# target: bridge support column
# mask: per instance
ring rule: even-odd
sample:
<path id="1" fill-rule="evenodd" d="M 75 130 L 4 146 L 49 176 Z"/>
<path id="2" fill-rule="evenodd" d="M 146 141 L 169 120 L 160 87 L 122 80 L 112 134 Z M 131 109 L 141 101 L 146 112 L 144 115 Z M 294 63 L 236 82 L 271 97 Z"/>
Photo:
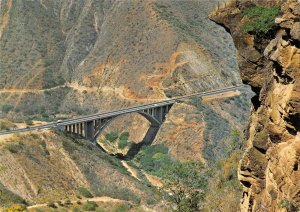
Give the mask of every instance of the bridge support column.
<path id="1" fill-rule="evenodd" d="M 160 126 L 158 125 L 154 125 L 152 124 L 148 130 L 142 142 L 136 145 L 132 148 L 130 148 L 127 154 L 127 155 L 128 158 L 132 158 L 139 152 L 142 147 L 142 146 L 146 145 L 150 145 L 154 140 L 160 128 Z"/>
<path id="2" fill-rule="evenodd" d="M 143 144 L 145 145 L 149 145 L 150 144 L 154 141 L 156 134 L 157 134 L 160 127 L 160 126 L 155 125 L 151 125 L 148 130 L 143 140 Z"/>
<path id="3" fill-rule="evenodd" d="M 155 108 L 154 111 L 154 116 L 158 121 L 162 123 L 163 121 L 163 107 L 157 107 L 159 108 Z"/>
<path id="4" fill-rule="evenodd" d="M 72 125 L 74 126 L 74 130 L 73 133 L 76 134 L 77 134 L 77 124 Z"/>
<path id="5" fill-rule="evenodd" d="M 83 136 L 83 123 L 80 123 L 79 126 L 79 130 L 80 128 L 79 132 L 80 136 Z"/>
<path id="6" fill-rule="evenodd" d="M 76 124 L 76 134 L 80 135 L 80 124 L 78 124 L 80 123 Z"/>
<path id="7" fill-rule="evenodd" d="M 74 135 L 75 131 L 75 125 L 74 123 L 71 127 L 71 133 L 73 133 Z"/>
<path id="8" fill-rule="evenodd" d="M 85 127 L 84 132 L 85 130 L 85 138 L 91 141 L 93 141 L 95 133 L 94 127 L 94 123 L 93 121 L 89 121 L 84 123 Z"/>

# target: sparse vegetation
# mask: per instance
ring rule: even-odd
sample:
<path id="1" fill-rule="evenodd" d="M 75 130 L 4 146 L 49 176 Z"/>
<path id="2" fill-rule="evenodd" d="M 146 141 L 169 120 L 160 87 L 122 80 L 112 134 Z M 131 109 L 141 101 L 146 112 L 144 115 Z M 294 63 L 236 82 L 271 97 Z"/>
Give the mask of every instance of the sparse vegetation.
<path id="1" fill-rule="evenodd" d="M 25 145 L 21 142 L 17 142 L 13 143 L 8 143 L 6 146 L 7 149 L 12 153 L 16 153 L 21 152 L 24 146 Z"/>
<path id="2" fill-rule="evenodd" d="M 7 130 L 12 129 L 16 127 L 17 126 L 8 120 L 6 119 L 0 119 L 0 130 Z"/>
<path id="3" fill-rule="evenodd" d="M 49 202 L 48 204 L 47 202 L 47 207 L 53 208 L 57 208 L 56 204 L 53 202 Z"/>
<path id="4" fill-rule="evenodd" d="M 11 206 L 12 204 L 21 205 L 26 205 L 26 202 L 20 197 L 8 190 L 0 183 L 0 206 Z"/>
<path id="5" fill-rule="evenodd" d="M 2 104 L 1 110 L 3 113 L 7 113 L 11 111 L 14 107 L 13 105 L 8 104 L 4 104 L 3 106 Z"/>
<path id="6" fill-rule="evenodd" d="M 130 207 L 131 209 L 130 205 L 126 204 L 122 204 L 118 206 L 111 211 L 116 212 L 125 212 L 129 211 Z"/>
<path id="7" fill-rule="evenodd" d="M 101 141 L 100 141 L 102 144 L 107 146 L 111 150 L 107 150 L 109 151 L 114 154 L 115 153 L 119 151 L 117 150 L 122 150 L 126 148 L 126 147 L 130 148 L 132 144 L 132 142 L 128 140 L 129 138 L 129 132 L 122 132 L 120 135 L 116 132 L 113 131 L 106 133 L 104 137 L 106 138 L 105 139 L 101 139 Z"/>
<path id="8" fill-rule="evenodd" d="M 7 212 L 26 212 L 27 210 L 26 206 L 18 204 L 17 204 L 10 206 L 7 210 Z"/>
<path id="9" fill-rule="evenodd" d="M 229 138 L 231 130 L 230 125 L 227 120 L 223 118 L 211 108 L 205 104 L 198 98 L 192 98 L 191 103 L 192 105 L 196 106 L 199 113 L 204 113 L 204 120 L 206 123 L 206 128 L 204 134 L 204 140 L 212 142 L 205 142 L 204 153 L 205 158 L 211 163 L 215 162 L 227 156 L 228 156 L 228 146 L 226 143 L 226 139 Z"/>
<path id="10" fill-rule="evenodd" d="M 204 166 L 198 162 L 189 161 L 185 162 L 174 162 L 170 165 L 165 167 L 162 172 L 162 178 L 164 179 L 163 188 L 168 194 L 166 197 L 177 205 L 177 211 L 183 211 L 188 212 L 199 211 L 201 203 L 203 199 L 204 195 L 204 191 L 207 186 L 207 180 L 203 172 Z"/>
<path id="11" fill-rule="evenodd" d="M 280 208 L 284 208 L 288 211 L 286 212 L 289 212 L 299 211 L 299 206 L 295 203 L 287 199 L 284 199 L 280 201 L 279 206 Z"/>
<path id="12" fill-rule="evenodd" d="M 90 191 L 86 188 L 82 187 L 79 187 L 77 190 L 79 194 L 80 195 L 87 198 L 92 198 L 93 196 Z"/>
<path id="13" fill-rule="evenodd" d="M 154 175 L 159 176 L 161 175 L 161 170 L 166 166 L 170 165 L 172 161 L 169 155 L 168 154 L 168 148 L 166 147 L 162 144 L 158 144 L 154 145 L 148 146 L 142 148 L 141 150 L 136 156 L 133 161 L 140 168 L 141 168 Z"/>
<path id="14" fill-rule="evenodd" d="M 199 209 L 200 203 L 203 198 L 203 192 L 207 184 L 207 180 L 203 171 L 205 167 L 200 163 L 191 161 L 183 162 L 172 160 L 168 153 L 168 148 L 162 144 L 154 145 L 142 148 L 141 152 L 137 154 L 133 161 L 134 164 L 150 173 L 159 177 L 163 180 L 163 187 L 162 191 L 166 199 L 176 204 L 178 211 L 194 211 Z"/>
<path id="15" fill-rule="evenodd" d="M 267 7 L 255 6 L 253 7 L 247 8 L 243 11 L 245 16 L 249 19 L 248 20 L 245 24 L 243 30 L 246 32 L 252 32 L 258 34 L 265 34 L 275 26 L 275 22 L 274 21 L 276 17 L 280 14 L 280 7 L 276 6 L 272 7 Z"/>
<path id="16" fill-rule="evenodd" d="M 189 27 L 189 25 L 185 23 L 180 19 L 175 16 L 174 17 L 173 11 L 170 10 L 170 6 L 169 8 L 167 5 L 155 3 L 156 8 L 162 18 L 166 20 L 170 23 L 171 23 L 174 28 L 176 29 L 183 30 L 187 30 Z"/>
<path id="17" fill-rule="evenodd" d="M 84 211 L 95 211 L 98 206 L 96 203 L 91 201 L 90 203 L 89 201 L 83 205 L 82 208 Z"/>

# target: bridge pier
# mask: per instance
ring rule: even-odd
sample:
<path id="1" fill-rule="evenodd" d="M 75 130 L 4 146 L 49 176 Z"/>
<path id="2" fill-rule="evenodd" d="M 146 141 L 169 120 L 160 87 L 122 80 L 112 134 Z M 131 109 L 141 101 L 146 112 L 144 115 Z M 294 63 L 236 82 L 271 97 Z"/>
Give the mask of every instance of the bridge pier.
<path id="1" fill-rule="evenodd" d="M 79 132 L 80 136 L 83 136 L 83 123 L 80 123 L 79 126 L 79 130 L 80 128 Z"/>
<path id="2" fill-rule="evenodd" d="M 95 131 L 94 128 L 94 121 L 87 121 L 89 122 L 85 122 L 85 135 L 84 137 L 89 140 L 92 141 L 94 140 Z"/>

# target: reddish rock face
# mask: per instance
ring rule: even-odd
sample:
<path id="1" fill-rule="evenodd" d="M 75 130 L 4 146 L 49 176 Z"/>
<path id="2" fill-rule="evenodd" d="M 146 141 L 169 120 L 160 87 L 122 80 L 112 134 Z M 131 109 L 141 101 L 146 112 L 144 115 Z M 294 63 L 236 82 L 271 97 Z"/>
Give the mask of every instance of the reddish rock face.
<path id="1" fill-rule="evenodd" d="M 280 3 L 282 14 L 274 20 L 277 26 L 267 37 L 263 38 L 243 32 L 242 28 L 245 21 L 243 13 L 244 8 L 267 3 L 248 1 L 238 1 L 234 4 L 230 4 L 213 12 L 209 17 L 223 26 L 231 33 L 239 53 L 239 63 L 242 79 L 245 83 L 251 86 L 256 95 L 252 100 L 253 106 L 251 117 L 249 135 L 247 139 L 247 149 L 240 163 L 239 172 L 239 178 L 244 188 L 241 206 L 242 211 L 275 211 L 282 210 L 288 202 L 289 207 L 296 210 L 300 202 L 300 177 L 298 168 L 300 151 L 299 147 L 300 135 L 300 33 L 300 2 L 295 0 L 287 0 Z M 279 2 L 269 1 L 268 5 L 275 5 Z"/>

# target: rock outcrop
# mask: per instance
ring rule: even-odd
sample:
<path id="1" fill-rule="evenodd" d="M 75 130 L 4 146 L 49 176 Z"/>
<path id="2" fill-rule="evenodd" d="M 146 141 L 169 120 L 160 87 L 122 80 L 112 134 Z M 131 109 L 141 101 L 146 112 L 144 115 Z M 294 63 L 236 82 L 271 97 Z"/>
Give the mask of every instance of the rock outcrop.
<path id="1" fill-rule="evenodd" d="M 252 100 L 253 105 L 249 131 L 247 138 L 247 147 L 239 167 L 239 179 L 243 186 L 243 190 L 241 206 L 242 211 L 295 211 L 300 204 L 300 172 L 299 168 L 300 158 L 300 55 L 300 2 L 296 0 L 288 0 L 286 1 L 235 1 L 217 9 L 210 15 L 211 19 L 223 26 L 231 33 L 239 54 L 239 65 L 243 82 L 251 86 L 256 95 Z M 243 32 L 243 26 L 245 22 L 244 9 L 258 5 L 263 6 L 274 6 L 279 5 L 282 13 L 274 20 L 277 25 L 264 36 Z"/>

